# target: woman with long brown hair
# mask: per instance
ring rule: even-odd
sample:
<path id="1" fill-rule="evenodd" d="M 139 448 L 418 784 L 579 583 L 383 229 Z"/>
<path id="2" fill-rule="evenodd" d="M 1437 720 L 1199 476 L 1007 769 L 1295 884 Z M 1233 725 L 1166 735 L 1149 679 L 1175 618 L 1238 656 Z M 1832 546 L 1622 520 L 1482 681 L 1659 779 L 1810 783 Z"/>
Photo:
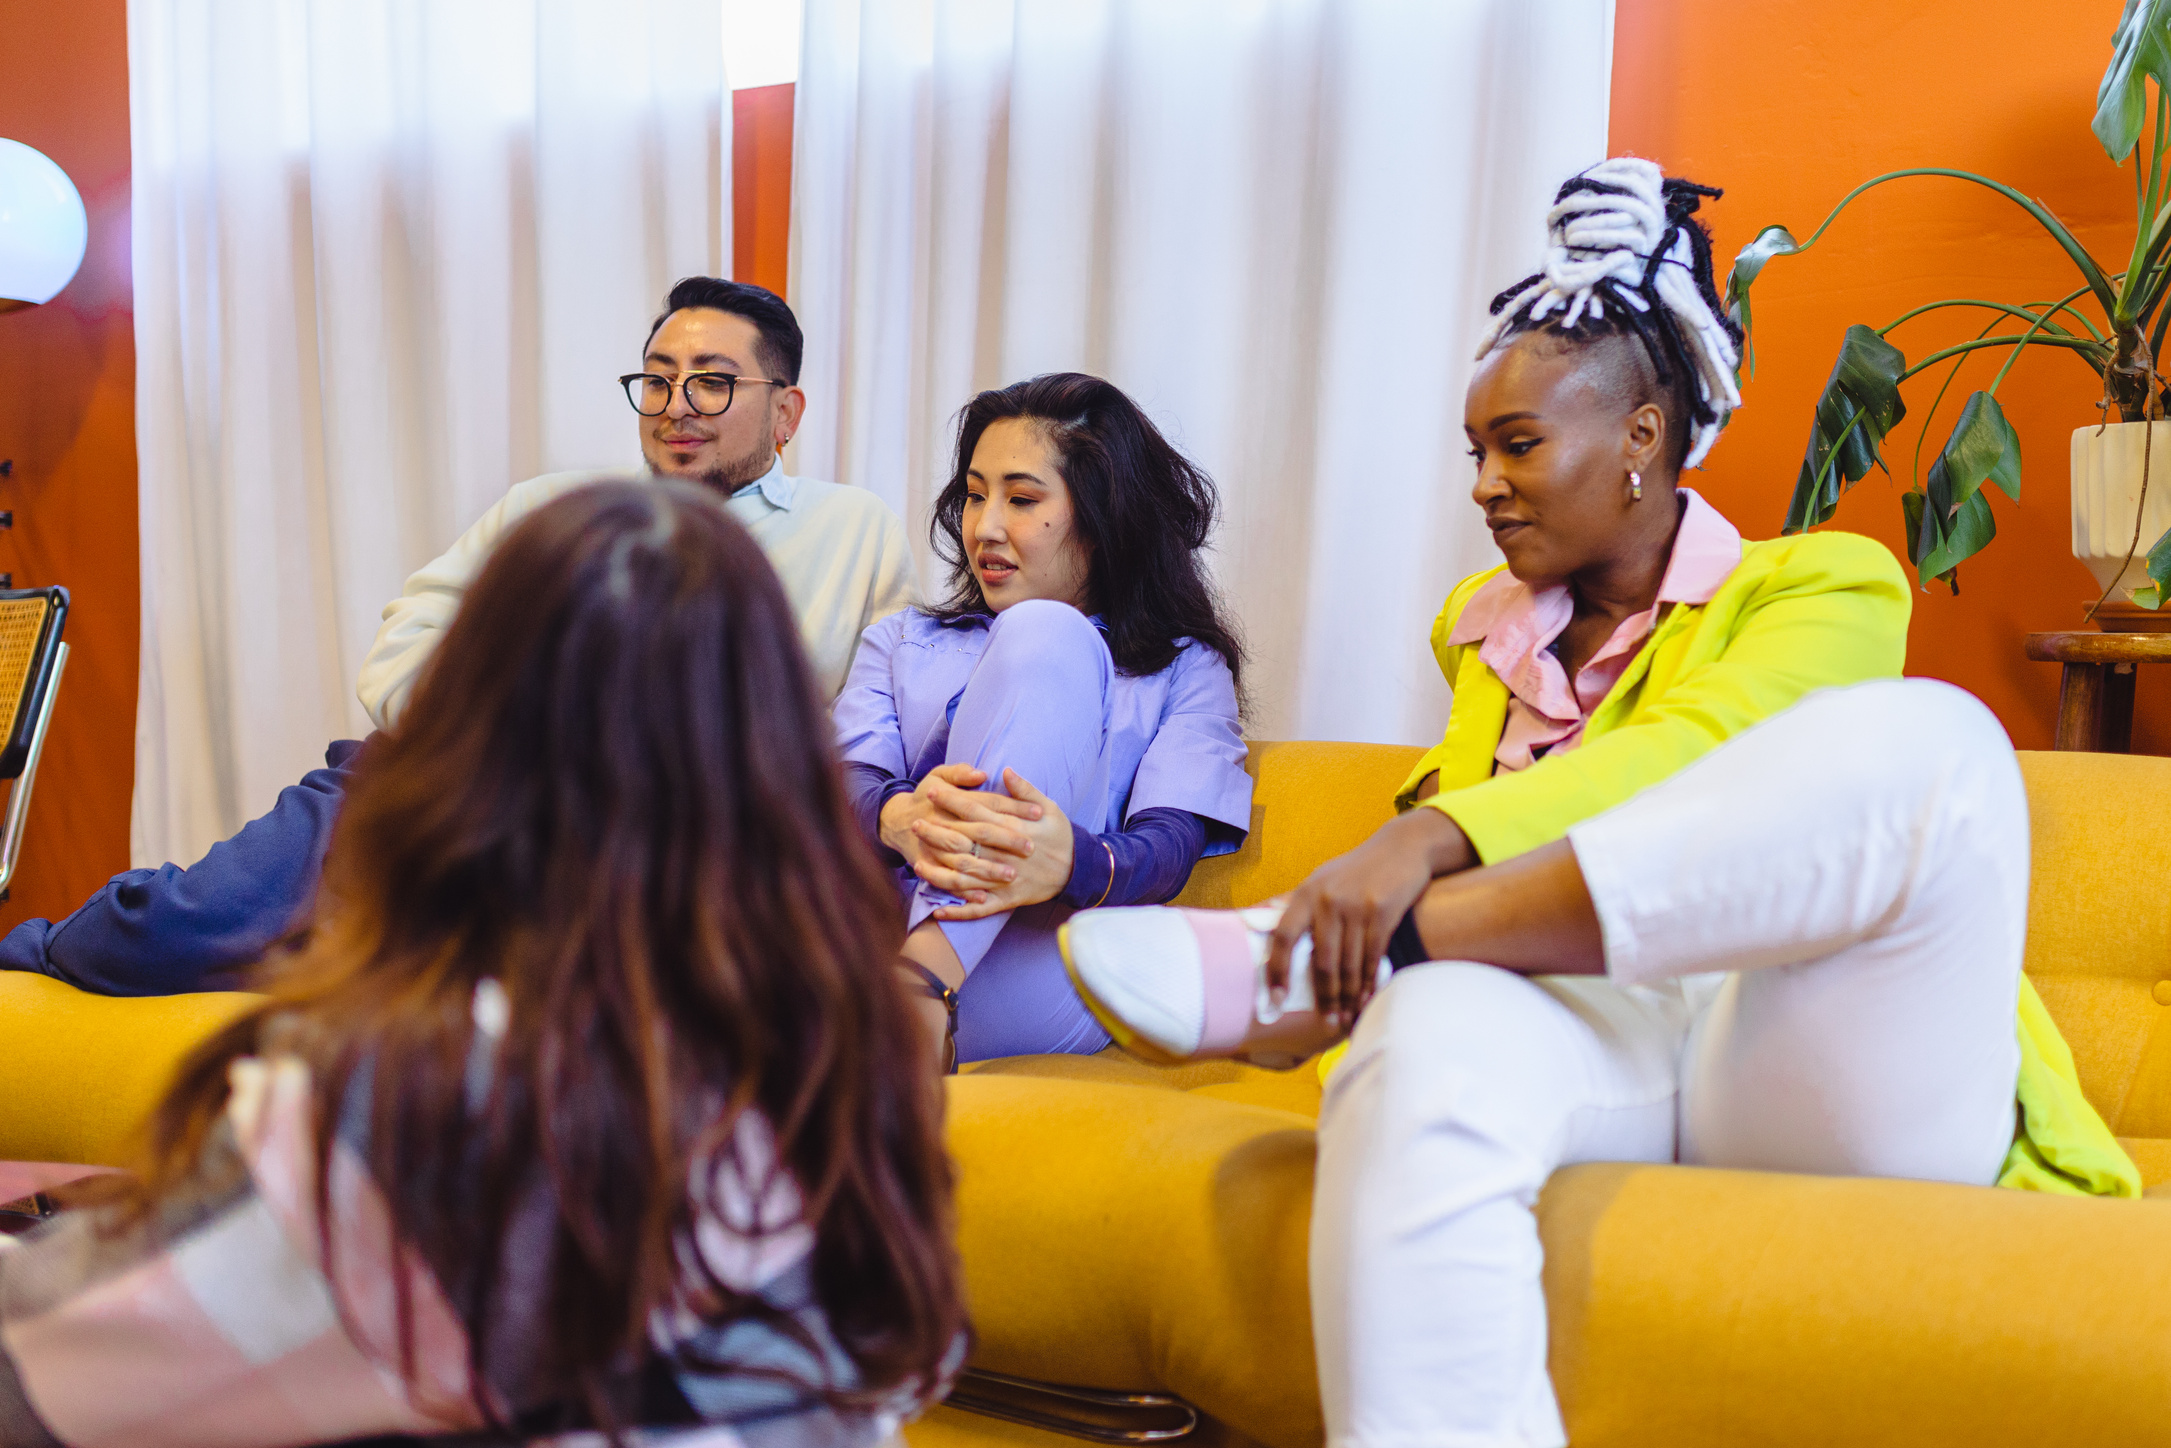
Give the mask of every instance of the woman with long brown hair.
<path id="1" fill-rule="evenodd" d="M 0 1445 L 301 1444 L 388 1433 L 548 1434 L 728 1424 L 732 1443 L 868 1444 L 937 1393 L 961 1355 L 965 1322 L 949 1232 L 949 1180 L 922 1038 L 894 968 L 902 938 L 888 882 L 856 828 L 786 599 L 755 543 L 703 493 L 670 483 L 591 486 L 543 508 L 504 541 L 469 596 L 398 731 L 371 744 L 337 829 L 312 930 L 269 975 L 270 1000 L 197 1052 L 156 1120 L 154 1155 L 134 1196 L 63 1216 L 0 1257 Z"/>

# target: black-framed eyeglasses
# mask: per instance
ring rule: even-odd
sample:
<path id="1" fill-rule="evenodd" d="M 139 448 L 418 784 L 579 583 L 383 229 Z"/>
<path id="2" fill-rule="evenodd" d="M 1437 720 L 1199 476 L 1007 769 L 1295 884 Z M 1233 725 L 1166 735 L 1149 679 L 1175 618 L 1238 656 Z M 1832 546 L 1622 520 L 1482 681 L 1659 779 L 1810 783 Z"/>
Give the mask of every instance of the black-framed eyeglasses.
<path id="1" fill-rule="evenodd" d="M 674 389 L 681 390 L 690 409 L 701 416 L 719 416 L 731 407 L 737 385 L 790 385 L 768 379 L 749 378 L 721 372 L 702 371 L 689 373 L 677 381 L 659 374 L 642 372 L 623 375 L 619 380 L 634 411 L 646 417 L 660 416 L 667 412 Z"/>

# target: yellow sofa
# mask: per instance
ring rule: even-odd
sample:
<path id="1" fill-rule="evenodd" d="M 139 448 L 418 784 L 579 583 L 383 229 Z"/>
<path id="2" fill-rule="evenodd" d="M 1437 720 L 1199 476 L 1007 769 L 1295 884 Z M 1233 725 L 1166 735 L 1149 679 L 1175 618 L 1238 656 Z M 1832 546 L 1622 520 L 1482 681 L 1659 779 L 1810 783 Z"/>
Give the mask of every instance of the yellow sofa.
<path id="1" fill-rule="evenodd" d="M 1555 1379 L 1576 1445 L 2027 1445 L 2171 1442 L 2171 1200 L 2091 1201 L 1929 1185 L 1646 1166 L 1583 1166 L 1558 1173 L 1541 1200 Z M 1306 1448 L 1322 1439 L 1305 1283 L 1317 1079 L 1223 1063 L 1163 1070 L 1111 1053 L 1089 1058 L 1026 1057 L 972 1067 L 951 1083 L 950 1138 L 960 1171 L 960 1228 L 981 1369 L 1058 1383 L 1176 1393 L 1206 1413 L 1201 1443 Z M 2171 863 L 2171 759 L 2025 754 L 2037 849 L 2028 968 L 2076 1054 L 2083 1084 L 2154 1184 L 2171 1178 L 2171 903 L 2157 883 Z M 0 973 L 0 1158 L 119 1163 L 128 1134 L 183 1051 L 247 999 L 220 995 L 128 1002 L 83 996 L 41 978 Z M 1377 826 L 1414 750 L 1341 744 L 1255 744 L 1255 826 L 1244 852 L 1200 866 L 1183 899 L 1206 907 L 1247 903 L 1284 890 Z M 943 1408 L 907 1431 L 913 1448 L 1045 1448 L 1061 1439 Z"/>
<path id="2" fill-rule="evenodd" d="M 1935 1185 L 1654 1166 L 1591 1165 L 1558 1172 L 1541 1199 L 1553 1376 L 1577 1448 L 1773 1445 L 2019 1445 L 2171 1442 L 2171 1200 L 2101 1201 Z M 981 1369 L 1045 1381 L 1173 1393 L 1200 1407 L 1215 1439 L 1302 1448 L 1322 1440 L 1305 1284 L 1317 1077 L 1220 1063 L 1163 1070 L 1110 1053 L 1090 1058 L 1025 1058 L 970 1067 L 951 1087 L 949 1136 L 960 1168 L 959 1218 Z M 2074 1050 L 2084 1087 L 2154 1184 L 2171 1177 L 2171 902 L 2157 884 L 2171 865 L 2171 760 L 2088 754 L 2024 754 L 2036 840 L 2027 968 Z M 1243 905 L 1282 891 L 1377 827 L 1416 750 L 1347 745 L 1255 744 L 1256 823 L 1243 853 L 1199 867 L 1182 903 Z M 908 1433 L 917 1448 L 1056 1441 L 941 1409 Z"/>

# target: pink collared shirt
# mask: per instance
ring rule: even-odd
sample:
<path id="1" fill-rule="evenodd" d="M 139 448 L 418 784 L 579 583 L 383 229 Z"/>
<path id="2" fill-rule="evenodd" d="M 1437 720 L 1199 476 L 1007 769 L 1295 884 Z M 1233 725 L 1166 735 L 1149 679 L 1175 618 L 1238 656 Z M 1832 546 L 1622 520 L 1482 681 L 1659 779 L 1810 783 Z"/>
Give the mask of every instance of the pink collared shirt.
<path id="1" fill-rule="evenodd" d="M 1566 584 L 1534 590 L 1503 571 L 1473 594 L 1448 637 L 1451 645 L 1480 642 L 1479 656 L 1511 690 L 1507 719 L 1495 756 L 1497 771 L 1523 770 L 1545 753 L 1564 752 L 1579 745 L 1588 716 L 1605 698 L 1651 633 L 1665 605 L 1707 603 L 1741 560 L 1742 540 L 1738 531 L 1694 490 L 1680 488 L 1686 508 L 1653 606 L 1624 620 L 1571 680 L 1551 647 L 1573 619 L 1573 599 Z"/>

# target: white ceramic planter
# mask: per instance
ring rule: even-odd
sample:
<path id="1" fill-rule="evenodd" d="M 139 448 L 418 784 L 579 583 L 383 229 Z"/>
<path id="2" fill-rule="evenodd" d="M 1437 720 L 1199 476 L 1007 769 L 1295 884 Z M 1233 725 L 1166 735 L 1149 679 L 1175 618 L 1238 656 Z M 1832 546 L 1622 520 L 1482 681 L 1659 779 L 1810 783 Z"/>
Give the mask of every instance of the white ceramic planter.
<path id="1" fill-rule="evenodd" d="M 2110 588 L 2114 577 L 2119 577 L 2119 596 L 2130 597 L 2132 590 L 2149 584 L 2144 563 L 2149 549 L 2171 526 L 2171 421 L 2085 426 L 2073 432 L 2071 454 L 2072 545 L 2074 554 L 2092 571 L 2099 587 Z M 2148 451 L 2148 483 L 2144 517 L 2140 518 L 2140 542 L 2122 576 L 2120 568 L 2135 540 L 2136 506 L 2140 503 L 2145 443 Z M 2152 428 L 2154 436 L 2147 439 L 2144 430 Z"/>

